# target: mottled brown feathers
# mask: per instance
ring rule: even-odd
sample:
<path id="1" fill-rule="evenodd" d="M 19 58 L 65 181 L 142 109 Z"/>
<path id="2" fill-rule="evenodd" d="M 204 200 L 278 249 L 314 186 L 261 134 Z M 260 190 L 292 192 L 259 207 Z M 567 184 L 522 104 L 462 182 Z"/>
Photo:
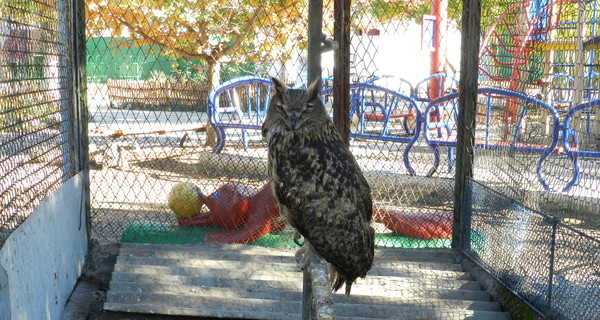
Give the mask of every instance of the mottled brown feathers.
<path id="1" fill-rule="evenodd" d="M 374 252 L 374 231 L 370 224 L 372 212 L 372 200 L 369 186 L 353 156 L 329 118 L 319 96 L 319 89 L 314 82 L 307 90 L 287 89 L 278 79 L 273 79 L 276 90 L 271 102 L 263 128 L 263 135 L 268 139 L 269 157 L 269 170 L 273 184 L 273 191 L 281 210 L 289 222 L 312 246 L 317 254 L 329 262 L 336 271 L 332 274 L 332 290 L 337 291 L 345 282 L 347 295 L 356 278 L 365 276 L 372 265 Z"/>

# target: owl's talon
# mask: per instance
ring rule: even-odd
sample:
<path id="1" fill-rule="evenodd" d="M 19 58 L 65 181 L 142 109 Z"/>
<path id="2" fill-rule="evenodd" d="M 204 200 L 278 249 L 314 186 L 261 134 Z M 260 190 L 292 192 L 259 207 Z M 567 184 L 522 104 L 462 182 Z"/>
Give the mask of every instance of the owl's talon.
<path id="1" fill-rule="evenodd" d="M 317 255 L 316 253 L 308 241 L 305 241 L 303 246 L 299 249 L 297 251 L 295 255 L 299 267 L 302 271 L 314 260 L 316 260 Z"/>
<path id="2" fill-rule="evenodd" d="M 297 231 L 295 231 L 293 238 L 294 243 L 301 247 L 304 245 L 304 241 L 302 242 L 300 242 L 300 238 L 303 236 Z"/>

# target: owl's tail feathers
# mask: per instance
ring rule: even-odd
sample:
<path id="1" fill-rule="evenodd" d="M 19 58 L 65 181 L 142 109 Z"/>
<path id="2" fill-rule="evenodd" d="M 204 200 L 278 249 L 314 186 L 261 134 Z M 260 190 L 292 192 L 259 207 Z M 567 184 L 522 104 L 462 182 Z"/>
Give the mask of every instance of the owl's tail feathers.
<path id="1" fill-rule="evenodd" d="M 350 294 L 351 288 L 354 281 L 351 281 L 344 278 L 338 273 L 334 266 L 330 266 L 330 280 L 331 288 L 332 292 L 336 292 L 341 288 L 344 283 L 346 284 L 345 291 L 345 293 L 348 297 Z"/>

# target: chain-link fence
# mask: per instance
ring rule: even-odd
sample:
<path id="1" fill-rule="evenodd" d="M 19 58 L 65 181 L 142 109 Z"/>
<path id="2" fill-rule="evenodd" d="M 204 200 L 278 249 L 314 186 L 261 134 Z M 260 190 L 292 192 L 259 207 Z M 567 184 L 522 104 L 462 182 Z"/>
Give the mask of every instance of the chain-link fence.
<path id="1" fill-rule="evenodd" d="M 473 241 L 465 252 L 545 317 L 553 319 L 594 319 L 599 312 L 597 300 L 599 285 L 597 269 L 599 249 L 598 234 L 599 227 L 597 160 L 599 156 L 597 122 L 596 48 L 598 1 L 558 1 L 505 1 L 482 7 L 482 41 L 480 49 L 480 77 L 475 118 L 473 180 L 469 185 L 471 206 L 467 209 L 470 223 L 467 228 L 482 235 L 481 242 Z M 448 153 L 451 167 L 456 140 L 451 134 L 433 135 L 429 143 Z M 451 118 L 455 111 L 456 97 L 449 98 L 429 107 Z"/>
<path id="2" fill-rule="evenodd" d="M 597 260 L 600 249 L 600 241 L 581 229 L 561 223 L 558 219 L 539 212 L 480 183 L 471 183 L 473 199 L 471 228 L 484 236 L 472 242 L 473 249 L 468 251 L 468 255 L 481 264 L 507 287 L 513 290 L 542 314 L 551 319 L 596 319 L 600 306 L 597 297 L 599 293 Z"/>
<path id="3" fill-rule="evenodd" d="M 307 86 L 307 2 L 222 1 L 171 3 L 156 0 L 103 2 L 91 0 L 87 3 L 92 219 L 93 237 L 105 242 L 195 243 L 216 241 L 259 244 L 274 247 L 293 247 L 292 232 L 273 208 L 267 177 L 267 150 L 260 129 L 272 91 L 268 76 L 276 76 L 292 87 Z M 569 302 L 573 296 L 593 297 L 597 270 L 584 268 L 580 278 L 577 266 L 597 262 L 598 208 L 598 164 L 597 103 L 575 106 L 597 98 L 595 42 L 597 2 L 586 2 L 582 11 L 576 1 L 491 1 L 483 4 L 479 86 L 474 129 L 474 188 L 490 196 L 473 193 L 471 248 L 467 253 L 542 313 L 560 309 L 563 318 L 580 319 L 598 308 L 591 302 L 580 309 Z M 350 71 L 350 147 L 372 188 L 378 247 L 451 247 L 457 140 L 457 120 L 459 116 L 460 15 L 461 1 L 356 1 L 352 2 L 350 56 L 344 67 Z M 335 67 L 333 1 L 323 3 L 323 102 L 331 110 Z M 580 259 L 569 256 L 578 248 L 590 254 Z M 504 241 L 508 233 L 516 238 Z M 509 267 L 494 261 L 508 261 Z"/>
<path id="4" fill-rule="evenodd" d="M 8 236 L 27 219 L 44 198 L 57 189 L 76 172 L 76 144 L 74 132 L 77 125 L 73 103 L 73 54 L 71 2 L 63 1 L 40 2 L 7 0 L 0 3 L 0 201 L 2 208 L 0 212 L 0 247 L 4 244 Z"/>
<path id="5" fill-rule="evenodd" d="M 249 216 L 260 214 L 265 208 L 240 213 L 238 224 L 223 223 L 241 199 L 258 199 L 266 183 L 266 148 L 259 128 L 271 94 L 269 76 L 278 76 L 290 86 L 307 86 L 307 2 L 295 2 L 288 5 L 268 3 L 213 1 L 225 11 L 214 10 L 192 2 L 182 8 L 160 2 L 109 2 L 107 6 L 88 0 L 88 49 L 92 203 L 94 236 L 105 241 L 198 242 L 224 232 L 243 234 L 257 227 L 248 223 Z M 417 7 L 420 12 L 432 13 L 424 3 L 400 4 L 358 1 L 352 5 L 350 74 L 353 83 L 368 83 L 370 87 L 352 87 L 356 94 L 351 103 L 352 135 L 351 148 L 370 182 L 377 210 L 381 246 L 450 247 L 452 183 L 420 183 L 419 178 L 408 177 L 403 153 L 415 134 L 418 112 L 432 97 L 428 91 L 428 80 L 421 83 L 422 98 L 417 102 L 413 100 L 413 87 L 430 74 L 430 56 L 435 51 L 432 31 L 423 40 L 421 15 L 410 12 Z M 322 77 L 332 79 L 334 67 L 333 20 L 333 1 L 324 2 Z M 196 187 L 205 206 L 191 210 L 189 220 L 178 218 L 169 206 L 169 196 L 176 197 L 176 190 L 187 190 L 180 183 Z M 451 72 L 458 64 L 458 52 L 442 48 L 436 53 L 440 62 L 435 72 Z M 290 245 L 290 230 L 279 224 L 259 241 L 283 240 L 273 242 L 273 246 Z M 423 167 L 431 156 L 420 145 L 409 155 L 415 168 Z M 460 36 L 455 22 L 449 22 L 448 32 L 436 36 L 436 42 L 446 43 Z M 331 109 L 331 80 L 324 81 L 324 103 Z M 410 65 L 389 62 L 400 50 Z M 211 109 L 207 91 L 217 88 L 213 100 L 222 106 Z M 240 80 L 242 75 L 251 75 L 257 82 L 250 85 Z M 395 108 L 394 115 L 388 119 L 385 108 Z M 227 240 L 246 243 L 256 238 L 234 239 Z M 264 88 L 256 87 L 261 78 L 268 82 Z M 262 226 L 279 217 L 274 216 L 260 222 Z M 381 109 L 366 110 L 365 105 L 376 105 Z M 412 188 L 398 187 L 406 181 Z M 221 29 L 232 31 L 223 35 Z M 453 51 L 446 55 L 440 50 Z"/>

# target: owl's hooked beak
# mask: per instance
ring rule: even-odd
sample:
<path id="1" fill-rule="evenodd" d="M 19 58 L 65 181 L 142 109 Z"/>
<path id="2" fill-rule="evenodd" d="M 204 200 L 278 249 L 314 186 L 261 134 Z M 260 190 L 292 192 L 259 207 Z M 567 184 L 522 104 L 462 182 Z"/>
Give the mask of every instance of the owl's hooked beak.
<path id="1" fill-rule="evenodd" d="M 290 122 L 292 131 L 293 130 L 295 130 L 297 122 L 297 118 L 296 115 L 292 114 L 290 117 Z"/>

